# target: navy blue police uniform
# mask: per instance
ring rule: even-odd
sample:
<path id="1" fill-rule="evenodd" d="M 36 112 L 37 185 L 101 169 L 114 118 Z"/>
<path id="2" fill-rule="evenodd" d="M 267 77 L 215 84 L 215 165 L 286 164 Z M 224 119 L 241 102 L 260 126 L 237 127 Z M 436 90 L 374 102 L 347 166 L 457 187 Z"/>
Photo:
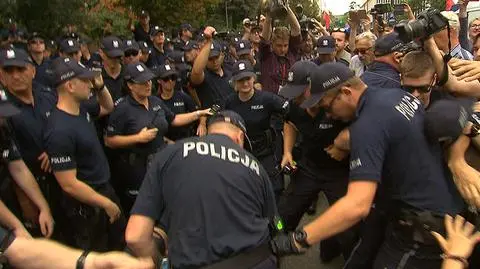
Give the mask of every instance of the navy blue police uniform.
<path id="1" fill-rule="evenodd" d="M 132 31 L 134 35 L 134 39 L 138 42 L 146 42 L 150 44 L 151 44 L 150 33 L 150 32 L 145 31 L 139 22 L 137 23 L 136 23 L 133 31 Z M 147 11 L 143 10 L 140 13 L 140 17 L 149 17 L 149 15 Z M 149 30 L 151 31 L 153 27 L 151 24 L 149 27 L 150 28 Z"/>
<path id="2" fill-rule="evenodd" d="M 125 212 L 130 210 L 137 195 L 147 169 L 147 165 L 153 154 L 163 148 L 165 144 L 164 137 L 167 133 L 171 122 L 175 119 L 175 115 L 157 96 L 148 96 L 148 109 L 137 101 L 130 95 L 128 95 L 118 102 L 114 110 L 109 116 L 106 134 L 109 137 L 120 135 L 125 136 L 136 134 L 146 127 L 150 129 L 157 128 L 158 130 L 157 136 L 151 141 L 147 143 L 137 143 L 131 147 L 114 150 L 112 157 L 112 163 L 116 170 L 115 186 L 120 196 Z M 132 79 L 136 80 L 140 76 L 147 81 L 153 79 L 155 75 L 142 63 L 128 65 L 126 73 L 128 80 Z M 141 66 L 142 73 L 136 68 L 137 64 Z"/>
<path id="3" fill-rule="evenodd" d="M 198 268 L 204 266 L 221 264 L 230 260 L 236 267 L 245 260 L 234 260 L 235 256 L 243 252 L 254 252 L 259 249 L 265 249 L 262 255 L 258 255 L 252 265 L 245 265 L 241 268 L 276 268 L 276 262 L 269 251 L 268 242 L 270 238 L 269 226 L 270 220 L 275 215 L 276 209 L 273 191 L 267 174 L 256 158 L 231 140 L 228 136 L 221 134 L 210 134 L 203 137 L 189 138 L 168 146 L 161 152 L 157 154 L 146 176 L 137 200 L 132 210 L 132 215 L 141 215 L 161 223 L 170 239 L 168 243 L 170 260 L 173 268 Z M 240 115 L 223 111 L 212 117 L 211 122 L 223 121 L 231 123 L 245 131 Z M 226 268 L 232 268 L 231 262 L 230 266 L 223 264 Z"/>
<path id="4" fill-rule="evenodd" d="M 35 67 L 36 71 L 34 79 L 34 81 L 40 84 L 50 87 L 52 87 L 53 79 L 53 75 L 50 67 L 51 63 L 50 59 L 43 57 L 42 62 L 38 63 L 36 61 L 32 61 L 32 62 Z M 35 32 L 30 35 L 28 42 L 30 42 L 34 40 L 35 39 L 39 39 L 43 41 L 45 44 L 45 39 L 40 33 L 36 32 Z"/>
<path id="5" fill-rule="evenodd" d="M 165 52 L 160 50 L 153 44 L 152 46 L 152 50 L 149 58 L 146 64 L 146 66 L 152 69 L 158 68 L 160 66 L 165 64 L 167 59 L 167 56 Z M 153 37 L 157 35 L 157 34 L 164 33 L 164 30 L 158 26 L 154 26 L 152 29 L 151 36 Z"/>
<path id="6" fill-rule="evenodd" d="M 223 76 L 221 76 L 207 68 L 204 71 L 204 81 L 199 85 L 192 85 L 196 90 L 202 106 L 202 108 L 208 108 L 214 105 L 218 105 L 224 107 L 227 97 L 234 93 L 234 92 L 230 84 L 231 73 L 224 69 L 223 70 Z M 221 54 L 222 48 L 218 42 L 214 41 L 211 47 L 211 51 L 209 57 L 215 57 Z"/>
<path id="7" fill-rule="evenodd" d="M 96 192 L 106 197 L 118 205 L 119 200 L 110 183 L 110 171 L 107 159 L 97 135 L 93 121 L 100 113 L 100 104 L 81 103 L 78 115 L 70 114 L 55 107 L 48 118 L 43 137 L 46 150 L 49 156 L 53 172 L 76 170 L 76 178 L 86 184 Z M 61 202 L 61 206 L 70 226 L 71 231 L 74 235 L 71 245 L 78 248 L 102 251 L 113 249 L 120 250 L 125 247 L 123 233 L 127 223 L 122 213 L 115 222 L 110 224 L 108 214 L 101 208 L 86 204 L 78 200 L 64 192 Z M 94 76 L 94 72 L 89 71 L 73 60 L 59 58 L 54 67 L 57 85 L 68 79 L 91 72 L 90 78 Z"/>
<path id="8" fill-rule="evenodd" d="M 199 108 L 195 103 L 192 98 L 181 90 L 179 90 L 175 87 L 171 96 L 167 97 L 163 91 L 159 95 L 160 98 L 167 107 L 175 114 L 181 114 L 186 113 L 193 112 L 199 109 Z M 188 137 L 194 135 L 194 123 L 186 126 L 170 127 L 166 136 L 169 139 L 174 141 Z M 162 65 L 156 71 L 158 80 L 172 80 L 178 82 L 178 77 L 179 73 L 176 64 L 175 69 L 169 65 Z"/>
<path id="9" fill-rule="evenodd" d="M 389 215 L 394 218 L 376 260 L 374 268 L 395 267 L 399 264 L 405 262 L 407 267 L 412 266 L 434 268 L 440 267 L 441 261 L 440 257 L 441 251 L 436 242 L 425 227 L 434 230 L 443 231 L 443 216 L 447 214 L 454 215 L 462 212 L 465 206 L 453 183 L 451 177 L 445 173 L 440 146 L 429 143 L 423 131 L 425 111 L 420 101 L 411 95 L 399 89 L 384 91 L 367 89 L 361 98 L 357 113 L 357 120 L 349 127 L 351 140 L 350 175 L 351 181 L 368 179 L 382 184 L 382 188 L 389 200 L 390 204 Z M 415 225 L 410 227 L 401 225 L 411 221 L 420 223 L 420 228 Z M 406 254 L 412 251 L 416 253 L 407 260 L 403 260 Z M 430 261 L 428 257 L 437 257 Z M 427 216 L 426 220 L 420 217 Z M 422 236 L 413 236 L 414 233 Z M 416 218 L 411 216 L 418 214 Z"/>
<path id="10" fill-rule="evenodd" d="M 338 161 L 331 158 L 324 149 L 333 144 L 339 133 L 346 128 L 349 124 L 327 117 L 325 109 L 320 109 L 315 115 L 311 114 L 291 100 L 289 111 L 285 117 L 285 122 L 292 125 L 296 128 L 298 138 L 297 143 L 292 152 L 293 158 L 297 164 L 297 169 L 291 176 L 291 182 L 278 203 L 279 213 L 285 223 L 286 230 L 291 231 L 295 230 L 304 214 L 313 202 L 317 200 L 319 192 L 323 191 L 330 205 L 334 203 L 346 194 L 348 182 L 348 160 Z M 289 99 L 293 99 L 301 95 L 311 83 L 311 87 L 318 87 L 319 79 L 316 66 L 312 62 L 302 61 L 293 65 L 289 73 L 289 81 L 286 86 L 282 87 L 279 94 Z M 354 230 L 350 230 L 339 235 L 321 242 L 321 255 L 327 259 L 341 251 L 347 258 L 353 247 L 355 236 Z"/>
<path id="11" fill-rule="evenodd" d="M 289 107 L 289 103 L 281 97 L 269 92 L 259 91 L 252 88 L 253 94 L 250 99 L 246 101 L 242 101 L 237 94 L 233 94 L 226 100 L 225 109 L 235 111 L 245 120 L 251 145 L 250 152 L 259 159 L 262 165 L 266 170 L 270 177 L 277 199 L 284 188 L 283 176 L 277 168 L 279 162 L 275 157 L 275 133 L 270 126 L 272 115 L 277 114 L 281 118 L 285 115 Z M 233 65 L 233 81 L 254 77 L 253 68 L 249 62 L 245 61 L 239 61 Z"/>

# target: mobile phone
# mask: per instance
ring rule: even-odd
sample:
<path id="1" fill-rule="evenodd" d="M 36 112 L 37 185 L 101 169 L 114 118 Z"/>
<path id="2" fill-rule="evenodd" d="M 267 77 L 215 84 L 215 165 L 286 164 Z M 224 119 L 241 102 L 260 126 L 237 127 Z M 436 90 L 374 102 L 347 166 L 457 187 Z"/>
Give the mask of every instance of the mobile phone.
<path id="1" fill-rule="evenodd" d="M 405 4 L 395 4 L 394 7 L 394 15 L 396 16 L 403 15 L 405 12 Z"/>

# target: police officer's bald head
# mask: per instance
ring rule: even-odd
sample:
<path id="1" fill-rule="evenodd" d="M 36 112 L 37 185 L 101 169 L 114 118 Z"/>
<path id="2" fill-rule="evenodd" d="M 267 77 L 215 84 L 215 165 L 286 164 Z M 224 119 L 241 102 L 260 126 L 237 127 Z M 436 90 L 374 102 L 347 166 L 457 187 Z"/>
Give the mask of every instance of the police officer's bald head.
<path id="1" fill-rule="evenodd" d="M 222 111 L 216 114 L 209 119 L 208 124 L 208 134 L 221 134 L 225 135 L 229 137 L 237 144 L 243 147 L 244 143 L 244 139 L 246 134 L 246 129 L 244 121 L 240 115 L 232 111 Z"/>

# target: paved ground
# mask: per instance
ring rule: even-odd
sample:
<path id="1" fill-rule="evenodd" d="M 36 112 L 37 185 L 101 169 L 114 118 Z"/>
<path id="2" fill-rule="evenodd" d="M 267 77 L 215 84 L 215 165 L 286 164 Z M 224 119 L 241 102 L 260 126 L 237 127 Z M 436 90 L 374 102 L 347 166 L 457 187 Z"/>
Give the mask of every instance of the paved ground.
<path id="1" fill-rule="evenodd" d="M 319 257 L 319 249 L 318 245 L 311 247 L 308 252 L 303 255 L 299 256 L 294 256 L 282 259 L 281 264 L 281 269 L 341 269 L 343 265 L 344 261 L 342 257 L 337 258 L 328 264 L 322 264 Z M 328 204 L 323 194 L 321 194 L 317 206 L 317 215 L 324 211 Z M 313 219 L 315 217 L 311 216 L 305 215 L 302 220 L 302 224 L 307 222 Z"/>

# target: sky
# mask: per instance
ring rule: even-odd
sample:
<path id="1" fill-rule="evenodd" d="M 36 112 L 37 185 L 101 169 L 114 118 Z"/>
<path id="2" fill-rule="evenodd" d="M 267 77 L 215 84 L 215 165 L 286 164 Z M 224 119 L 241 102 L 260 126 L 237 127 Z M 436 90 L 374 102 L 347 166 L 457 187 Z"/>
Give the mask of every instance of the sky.
<path id="1" fill-rule="evenodd" d="M 331 11 L 333 15 L 341 15 L 348 11 L 349 9 L 349 4 L 350 0 L 324 0 L 326 5 L 327 9 Z"/>

